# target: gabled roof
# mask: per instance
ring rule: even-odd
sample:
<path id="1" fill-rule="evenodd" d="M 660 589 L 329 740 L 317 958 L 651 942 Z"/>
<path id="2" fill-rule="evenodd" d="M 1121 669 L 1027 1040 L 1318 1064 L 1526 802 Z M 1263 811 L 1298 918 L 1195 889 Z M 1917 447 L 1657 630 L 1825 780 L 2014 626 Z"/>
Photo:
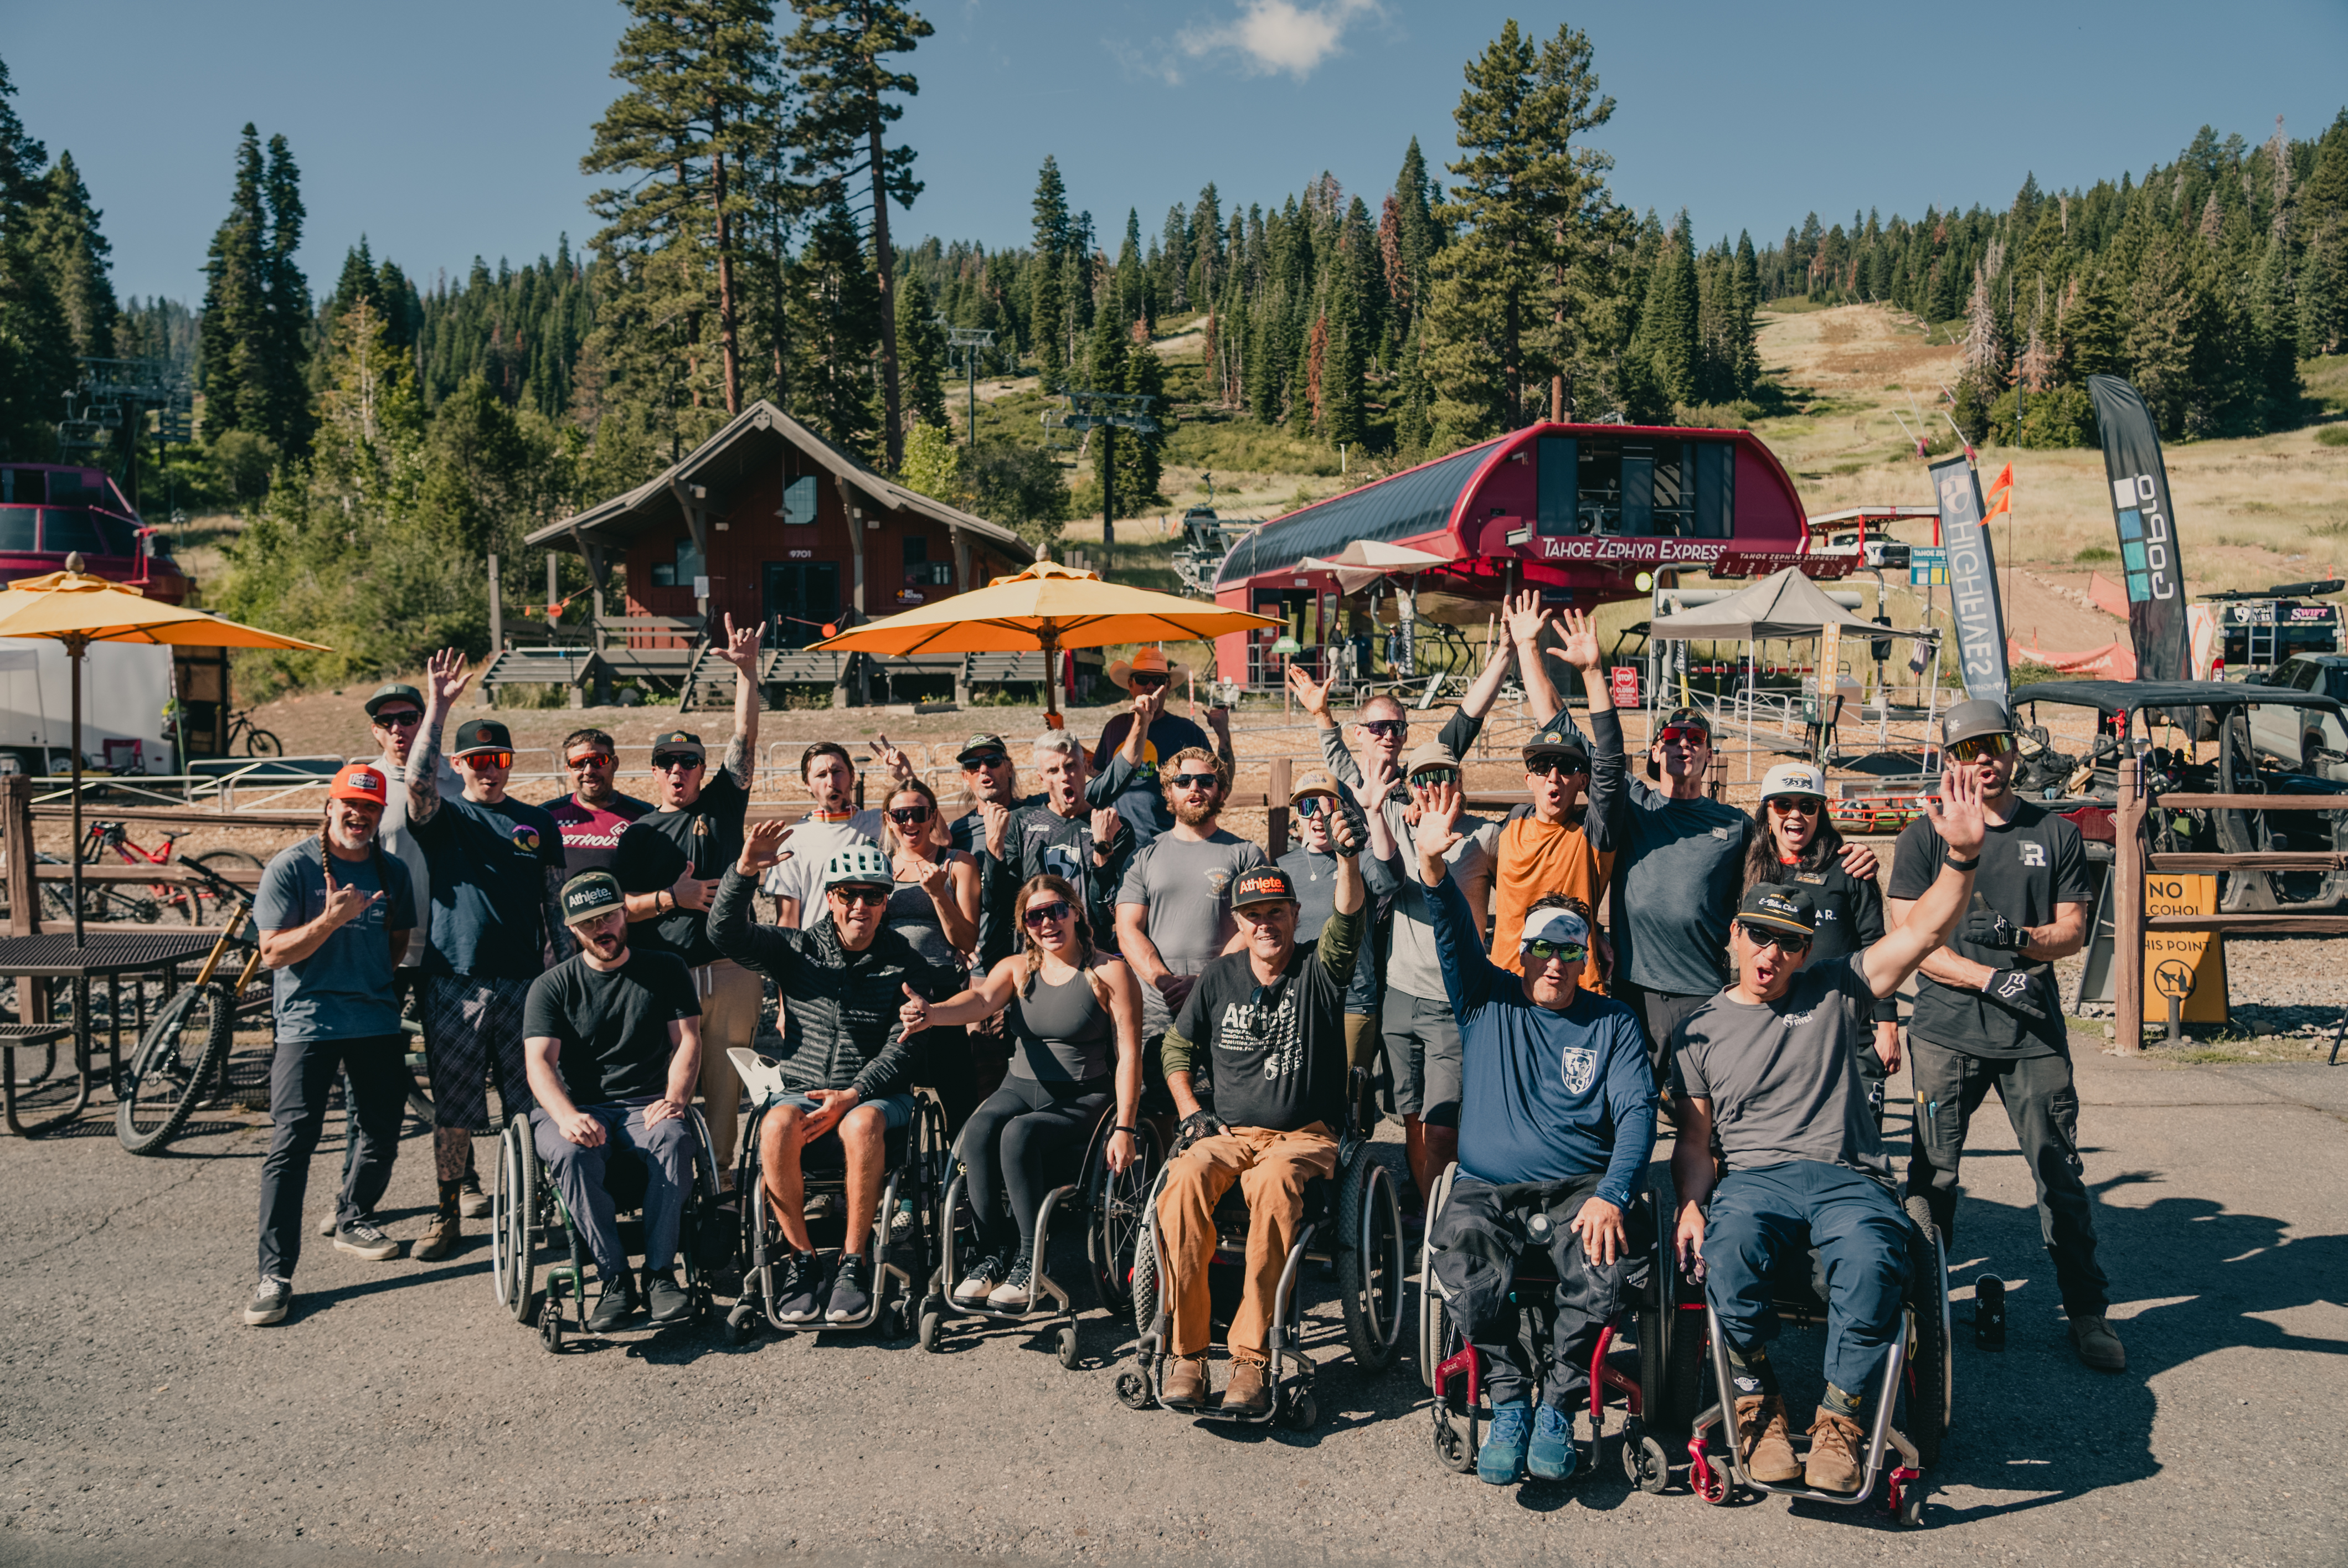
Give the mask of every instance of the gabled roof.
<path id="1" fill-rule="evenodd" d="M 763 399 L 754 403 L 677 463 L 632 490 L 535 530 L 524 541 L 532 547 L 577 550 L 585 543 L 617 549 L 648 528 L 682 520 L 680 493 L 695 484 L 715 490 L 732 482 L 764 444 L 785 442 L 881 507 L 911 512 L 994 542 L 1022 564 L 1034 560 L 1033 548 L 1010 530 L 895 483 Z"/>

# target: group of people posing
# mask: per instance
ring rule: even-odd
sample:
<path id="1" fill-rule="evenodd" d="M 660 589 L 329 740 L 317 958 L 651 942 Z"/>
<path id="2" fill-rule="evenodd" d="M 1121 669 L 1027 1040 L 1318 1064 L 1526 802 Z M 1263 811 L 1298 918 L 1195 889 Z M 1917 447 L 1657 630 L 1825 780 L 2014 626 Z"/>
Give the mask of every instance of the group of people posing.
<path id="1" fill-rule="evenodd" d="M 1756 1479 L 1853 1488 L 1867 1384 L 1899 1325 L 1909 1256 L 1899 1183 L 1878 1126 L 1885 1081 L 1906 1061 L 1916 1099 L 1905 1186 L 1951 1234 L 1969 1119 L 1994 1085 L 2023 1147 L 2074 1347 L 2089 1367 L 2121 1371 L 2075 1141 L 2076 1099 L 2051 964 L 2084 944 L 2089 886 L 2077 828 L 2014 794 L 2012 720 L 1993 703 L 1959 703 L 1943 725 L 1941 798 L 1898 841 L 1890 873 L 1834 830 L 1817 769 L 1773 768 L 1751 815 L 1709 797 L 1713 733 L 1698 709 L 1665 714 L 1633 778 L 1592 630 L 1527 596 L 1507 606 L 1505 640 L 1434 739 L 1413 746 L 1408 712 L 1380 695 L 1342 726 L 1323 685 L 1290 671 L 1326 763 L 1293 785 L 1298 845 L 1276 860 L 1220 824 L 1234 766 L 1226 712 L 1201 726 L 1167 711 L 1169 666 L 1150 648 L 1109 671 L 1131 698 L 1092 748 L 1049 730 L 1019 759 L 993 733 L 960 749 L 963 799 L 953 815 L 885 739 L 872 748 L 891 776 L 882 805 L 854 811 L 856 762 L 831 742 L 806 748 L 804 818 L 746 823 L 758 718 L 756 632 L 732 630 L 723 652 L 741 669 L 733 733 L 716 770 L 692 733 L 656 737 L 649 802 L 618 794 L 612 738 L 583 729 L 563 749 L 575 789 L 541 807 L 508 799 L 512 743 L 493 719 L 460 723 L 443 763 L 443 723 L 470 679 L 454 653 L 432 660 L 425 692 L 389 684 L 366 704 L 381 756 L 336 775 L 322 833 L 270 863 L 256 911 L 276 988 L 275 1137 L 263 1168 L 256 1325 L 287 1315 L 307 1167 L 336 1069 L 347 1074 L 352 1134 L 338 1203 L 321 1227 L 346 1253 L 396 1256 L 373 1213 L 386 1187 L 407 1085 L 399 992 L 412 977 L 431 1065 L 438 1205 L 409 1255 L 442 1258 L 484 1204 L 471 1163 L 490 1075 L 533 1134 L 603 1282 L 592 1327 L 674 1321 L 691 1310 L 672 1273 L 697 1102 L 729 1184 L 743 1089 L 726 1052 L 752 1042 L 771 980 L 780 1088 L 759 1123 L 758 1176 L 783 1240 L 777 1315 L 807 1325 L 866 1318 L 887 1131 L 912 1119 L 918 1086 L 945 1107 L 981 1236 L 951 1292 L 1001 1312 L 1035 1306 L 1035 1224 L 1050 1167 L 1101 1124 L 1111 1166 L 1131 1163 L 1145 1099 L 1163 1089 L 1178 1133 L 1157 1213 L 1170 1331 L 1168 1404 L 1206 1403 L 1215 1204 L 1238 1184 L 1251 1224 L 1222 1408 L 1268 1409 L 1270 1311 L 1311 1178 L 1334 1174 L 1349 1069 L 1385 1058 L 1416 1193 L 1457 1165 L 1426 1282 L 1485 1357 L 1495 1412 L 1478 1472 L 1495 1482 L 1568 1472 L 1591 1345 L 1622 1300 L 1634 1245 L 1624 1220 L 1668 1122 L 1679 1265 L 1700 1274 L 1728 1341 L 1738 1434 Z M 1820 1249 L 1829 1308 L 1826 1380 L 1802 1462 L 1769 1357 L 1772 1272 L 1800 1245 Z M 1528 802 L 1497 821 L 1464 812 L 1462 764 L 1513 665 L 1537 730 L 1522 749 Z M 1509 1297 L 1515 1262 L 1542 1235 L 1560 1283 L 1554 1369 L 1535 1407 Z M 802 1161 L 820 1143 L 846 1172 L 846 1245 L 828 1259 L 812 1245 Z M 601 1180 L 615 1144 L 646 1168 L 644 1265 L 629 1266 Z M 1549 674 L 1552 652 L 1581 675 L 1589 729 L 1578 728 Z M 1903 1049 L 1893 994 L 1914 974 L 1917 997 Z"/>

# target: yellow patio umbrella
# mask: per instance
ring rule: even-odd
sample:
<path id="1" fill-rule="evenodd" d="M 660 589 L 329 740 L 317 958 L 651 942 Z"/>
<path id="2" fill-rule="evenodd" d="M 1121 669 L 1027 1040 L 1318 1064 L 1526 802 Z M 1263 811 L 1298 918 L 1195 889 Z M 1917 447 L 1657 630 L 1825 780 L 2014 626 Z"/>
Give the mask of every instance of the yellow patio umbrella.
<path id="1" fill-rule="evenodd" d="M 857 651 L 887 656 L 1041 650 L 1045 653 L 1047 723 L 1058 728 L 1056 661 L 1062 649 L 1172 641 L 1207 640 L 1231 632 L 1282 626 L 1282 620 L 1179 596 L 1106 581 L 1097 574 L 1041 559 L 1018 574 L 993 579 L 988 586 L 849 630 L 811 645 L 815 651 Z"/>
<path id="2" fill-rule="evenodd" d="M 150 600 L 137 587 L 84 573 L 81 556 L 72 554 L 64 570 L 19 579 L 0 591 L 0 637 L 43 638 L 64 642 L 71 663 L 71 737 L 74 936 L 77 948 L 83 945 L 83 893 L 79 849 L 82 829 L 81 662 L 91 641 L 326 651 L 323 645 L 226 620 L 201 610 Z"/>

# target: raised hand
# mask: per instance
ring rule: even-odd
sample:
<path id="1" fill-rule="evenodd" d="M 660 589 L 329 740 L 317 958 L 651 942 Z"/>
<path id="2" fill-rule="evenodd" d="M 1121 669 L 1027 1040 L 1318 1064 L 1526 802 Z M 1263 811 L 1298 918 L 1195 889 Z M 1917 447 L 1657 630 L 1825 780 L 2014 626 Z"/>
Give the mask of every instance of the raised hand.
<path id="1" fill-rule="evenodd" d="M 736 867 L 744 876 L 753 876 L 768 867 L 780 864 L 790 857 L 792 852 L 782 847 L 793 831 L 793 825 L 776 819 L 747 824 L 744 845 Z"/>
<path id="2" fill-rule="evenodd" d="M 1096 848 L 1105 851 L 1112 845 L 1121 828 L 1121 817 L 1114 806 L 1093 809 L 1090 814 L 1090 826 Z"/>
<path id="3" fill-rule="evenodd" d="M 876 734 L 870 747 L 873 755 L 899 783 L 911 782 L 914 776 L 914 768 L 903 752 L 891 743 L 883 734 Z"/>
<path id="4" fill-rule="evenodd" d="M 1135 692 L 1131 707 L 1137 723 L 1146 725 L 1153 722 L 1163 713 L 1171 684 Z"/>
<path id="5" fill-rule="evenodd" d="M 1358 855 L 1366 835 L 1366 825 L 1357 828 L 1355 822 L 1360 809 L 1342 801 L 1331 800 L 1325 803 L 1330 809 L 1330 835 L 1334 847 L 1339 856 L 1350 858 Z"/>
<path id="6" fill-rule="evenodd" d="M 1432 786 L 1425 792 L 1420 816 L 1415 833 L 1415 843 L 1423 860 L 1440 858 L 1463 837 L 1457 825 L 1463 808 L 1462 790 L 1457 782 Z"/>
<path id="7" fill-rule="evenodd" d="M 448 648 L 432 655 L 427 663 L 427 690 L 428 699 L 445 708 L 453 704 L 469 686 L 472 678 L 462 651 Z"/>
<path id="8" fill-rule="evenodd" d="M 381 892 L 366 893 L 346 884 L 336 884 L 330 865 L 324 868 L 326 896 L 324 916 L 336 928 L 362 917 L 382 896 Z"/>
<path id="9" fill-rule="evenodd" d="M 1550 614 L 1542 607 L 1538 590 L 1528 590 L 1509 596 L 1504 606 L 1503 620 L 1511 641 L 1521 646 L 1537 642 L 1541 630 L 1551 619 Z"/>
<path id="10" fill-rule="evenodd" d="M 1008 808 L 998 803 L 985 802 L 978 805 L 984 832 L 984 842 L 989 854 L 1000 860 L 1004 856 L 1008 825 L 1011 814 Z"/>
<path id="11" fill-rule="evenodd" d="M 944 903 L 952 897 L 952 862 L 946 859 L 929 860 L 917 855 L 916 858 L 923 868 L 921 885 L 925 892 L 936 902 Z"/>
<path id="12" fill-rule="evenodd" d="M 1971 768 L 1948 768 L 1941 774 L 1940 798 L 1926 796 L 1922 802 L 1925 814 L 1948 851 L 1957 858 L 1969 859 L 1977 856 L 1987 834 L 1980 783 Z"/>
<path id="13" fill-rule="evenodd" d="M 724 616 L 725 643 L 718 651 L 722 658 L 733 664 L 747 677 L 756 679 L 762 627 L 756 624 L 736 629 L 729 612 Z"/>
<path id="14" fill-rule="evenodd" d="M 1588 615 L 1570 608 L 1563 610 L 1559 620 L 1561 651 L 1566 661 L 1578 670 L 1588 671 L 1597 669 L 1601 655 L 1596 633 Z"/>
<path id="15" fill-rule="evenodd" d="M 1317 720 L 1325 718 L 1329 712 L 1329 682 L 1314 682 L 1305 667 L 1291 661 L 1286 670 L 1286 681 L 1296 701 L 1305 712 Z"/>
<path id="16" fill-rule="evenodd" d="M 1398 779 L 1398 770 L 1394 760 L 1377 749 L 1368 749 L 1363 770 L 1363 782 L 1358 797 L 1367 809 L 1379 809 L 1391 794 Z"/>

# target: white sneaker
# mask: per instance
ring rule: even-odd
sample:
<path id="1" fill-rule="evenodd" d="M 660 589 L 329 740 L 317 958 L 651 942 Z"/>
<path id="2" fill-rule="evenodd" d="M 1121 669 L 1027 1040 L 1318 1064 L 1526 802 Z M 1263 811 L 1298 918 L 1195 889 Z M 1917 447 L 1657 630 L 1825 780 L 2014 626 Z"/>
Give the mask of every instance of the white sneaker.
<path id="1" fill-rule="evenodd" d="M 331 1238 L 336 1234 L 336 1211 L 331 1207 L 322 1215 L 317 1226 L 316 1234 L 323 1238 Z"/>
<path id="2" fill-rule="evenodd" d="M 976 1259 L 966 1270 L 951 1293 L 951 1299 L 959 1306 L 971 1307 L 992 1304 L 990 1293 L 1000 1284 L 1005 1267 L 999 1255 L 986 1255 Z"/>
<path id="3" fill-rule="evenodd" d="M 1001 1283 L 988 1295 L 987 1303 L 994 1310 L 1025 1312 L 1031 1306 L 1033 1272 L 1031 1262 L 1024 1258 L 1014 1263 Z"/>

